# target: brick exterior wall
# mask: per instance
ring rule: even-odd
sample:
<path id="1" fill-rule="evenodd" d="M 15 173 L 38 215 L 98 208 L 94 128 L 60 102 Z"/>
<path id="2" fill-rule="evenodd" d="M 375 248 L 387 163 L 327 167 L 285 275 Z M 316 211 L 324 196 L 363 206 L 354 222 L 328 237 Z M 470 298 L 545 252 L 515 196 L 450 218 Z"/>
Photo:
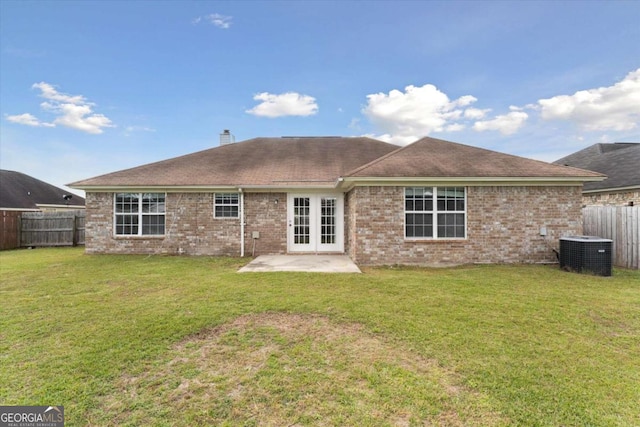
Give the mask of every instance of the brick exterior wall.
<path id="1" fill-rule="evenodd" d="M 607 193 L 583 194 L 583 204 L 589 206 L 604 206 L 608 205 L 617 206 L 629 206 L 632 201 L 634 206 L 640 205 L 640 191 L 634 191 L 621 192 Z"/>
<path id="2" fill-rule="evenodd" d="M 559 236 L 582 234 L 581 202 L 581 187 L 467 187 L 467 240 L 433 240 L 413 241 L 404 239 L 404 187 L 355 187 L 348 196 L 348 241 L 347 252 L 354 261 L 362 265 L 381 265 L 404 264 L 439 265 L 470 263 L 514 263 L 555 262 L 556 258 L 551 247 L 557 248 Z M 540 236 L 541 227 L 546 227 L 547 237 Z"/>
<path id="3" fill-rule="evenodd" d="M 266 254 L 287 254 L 287 193 L 245 193 L 245 255 L 250 256 L 253 254 L 256 256 Z M 255 248 L 252 236 L 253 231 L 259 231 L 259 237 L 255 242 Z"/>
<path id="4" fill-rule="evenodd" d="M 426 265 L 478 263 L 552 262 L 556 259 L 550 247 L 557 247 L 558 237 L 582 233 L 581 204 L 581 187 L 467 187 L 467 240 L 410 241 L 404 239 L 404 187 L 355 187 L 345 195 L 345 250 L 355 262 L 364 265 L 419 264 Z M 113 193 L 96 193 L 88 192 L 86 196 L 86 253 L 182 254 L 189 255 L 240 256 L 240 219 L 217 219 L 213 217 L 213 193 L 166 193 L 166 235 L 162 237 L 136 237 L 114 236 Z M 287 253 L 287 193 L 245 193 L 245 256 Z M 539 236 L 541 227 L 546 227 L 547 238 Z M 254 241 L 252 235 L 257 230 L 261 236 Z"/>
<path id="5" fill-rule="evenodd" d="M 144 237 L 114 236 L 113 193 L 93 193 L 87 192 L 86 240 L 86 253 L 181 254 L 190 255 L 217 255 L 240 256 L 240 220 L 236 218 L 213 218 L 213 193 L 167 193 L 166 200 L 165 237 Z M 245 195 L 245 255 L 251 255 L 253 247 L 252 231 L 259 231 L 260 237 L 255 242 L 255 254 L 286 253 L 287 244 L 286 235 L 286 193 L 250 193 Z"/>
<path id="6" fill-rule="evenodd" d="M 87 212 L 85 245 L 87 253 L 117 253 L 162 254 L 211 255 L 240 255 L 240 219 L 214 219 L 213 214 L 213 193 L 167 193 L 166 198 L 165 236 L 159 237 L 149 236 L 114 236 L 114 215 L 113 211 L 114 197 L 113 193 L 86 193 Z"/>

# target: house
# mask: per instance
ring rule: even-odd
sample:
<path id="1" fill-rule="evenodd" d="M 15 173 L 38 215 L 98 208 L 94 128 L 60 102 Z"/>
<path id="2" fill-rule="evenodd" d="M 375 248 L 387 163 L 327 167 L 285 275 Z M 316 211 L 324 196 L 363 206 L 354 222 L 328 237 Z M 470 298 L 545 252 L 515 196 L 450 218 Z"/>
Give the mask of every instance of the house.
<path id="1" fill-rule="evenodd" d="M 571 166 L 601 173 L 607 176 L 606 180 L 595 182 L 585 182 L 583 190 L 583 205 L 640 205 L 640 143 L 598 143 L 553 162 L 557 164 Z"/>
<path id="2" fill-rule="evenodd" d="M 605 179 L 598 173 L 528 159 L 427 137 L 403 148 L 365 137 L 287 137 L 279 138 L 256 138 L 76 182 L 71 187 L 87 191 L 86 246 L 87 253 L 157 253 L 207 255 L 246 255 L 304 253 L 345 253 L 361 265 L 533 262 L 548 262 L 556 260 L 551 248 L 561 236 L 578 234 L 582 232 L 581 197 L 583 183 Z"/>
<path id="3" fill-rule="evenodd" d="M 62 189 L 22 173 L 8 170 L 0 170 L 0 210 L 11 211 L 53 211 L 85 209 L 85 199 Z"/>

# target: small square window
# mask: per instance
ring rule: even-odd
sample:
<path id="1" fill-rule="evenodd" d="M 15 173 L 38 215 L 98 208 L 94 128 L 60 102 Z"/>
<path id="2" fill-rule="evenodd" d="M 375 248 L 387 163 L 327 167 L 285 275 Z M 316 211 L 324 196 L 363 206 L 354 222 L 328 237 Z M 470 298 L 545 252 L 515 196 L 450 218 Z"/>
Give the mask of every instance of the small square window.
<path id="1" fill-rule="evenodd" d="M 239 193 L 216 193 L 214 197 L 214 218 L 239 218 Z"/>

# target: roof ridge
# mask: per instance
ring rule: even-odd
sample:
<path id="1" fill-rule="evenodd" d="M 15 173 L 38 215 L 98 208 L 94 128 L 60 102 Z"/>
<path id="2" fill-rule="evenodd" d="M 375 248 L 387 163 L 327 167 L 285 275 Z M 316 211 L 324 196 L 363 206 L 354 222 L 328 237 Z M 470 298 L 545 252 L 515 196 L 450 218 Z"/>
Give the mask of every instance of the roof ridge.
<path id="1" fill-rule="evenodd" d="M 589 172 L 593 174 L 605 176 L 597 172 L 591 171 L 584 169 L 576 167 L 566 165 L 562 165 L 556 164 L 552 162 L 547 162 L 542 160 L 534 159 L 517 155 L 506 153 L 475 146 L 448 141 L 440 140 L 441 141 L 448 142 L 454 144 L 471 147 L 472 148 L 501 155 L 519 159 L 527 161 L 532 162 L 543 164 L 547 166 L 557 166 L 563 168 L 569 168 L 577 171 L 584 172 Z"/>
<path id="2" fill-rule="evenodd" d="M 477 153 L 481 152 L 487 155 L 500 156 L 504 159 L 508 158 L 522 162 L 526 162 L 534 168 L 537 164 L 544 168 L 556 168 L 559 172 L 561 168 L 568 172 L 572 171 L 574 176 L 589 177 L 594 177 L 605 176 L 599 173 L 580 168 L 561 165 L 521 156 L 497 151 L 471 145 L 454 142 L 427 136 L 420 139 L 414 142 L 391 152 L 360 167 L 349 172 L 345 177 L 364 176 L 363 172 L 370 168 L 374 168 L 384 162 L 397 156 L 402 155 L 405 150 L 409 150 L 417 144 L 424 143 L 445 144 L 449 146 L 455 146 L 469 150 L 473 150 Z"/>
<path id="3" fill-rule="evenodd" d="M 404 146 L 399 146 L 399 148 L 376 159 L 348 172 L 343 176 L 350 176 L 360 171 L 384 160 L 399 152 L 404 150 L 408 147 L 416 143 L 421 140 L 418 140 Z"/>

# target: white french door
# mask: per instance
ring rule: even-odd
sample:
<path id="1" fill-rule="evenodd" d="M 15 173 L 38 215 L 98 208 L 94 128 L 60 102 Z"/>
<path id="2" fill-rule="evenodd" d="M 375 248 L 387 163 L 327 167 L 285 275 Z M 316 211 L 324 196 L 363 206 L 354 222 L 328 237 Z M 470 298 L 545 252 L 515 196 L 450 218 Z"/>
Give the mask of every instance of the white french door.
<path id="1" fill-rule="evenodd" d="M 288 252 L 344 252 L 343 193 L 337 194 L 288 194 Z"/>

